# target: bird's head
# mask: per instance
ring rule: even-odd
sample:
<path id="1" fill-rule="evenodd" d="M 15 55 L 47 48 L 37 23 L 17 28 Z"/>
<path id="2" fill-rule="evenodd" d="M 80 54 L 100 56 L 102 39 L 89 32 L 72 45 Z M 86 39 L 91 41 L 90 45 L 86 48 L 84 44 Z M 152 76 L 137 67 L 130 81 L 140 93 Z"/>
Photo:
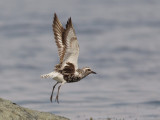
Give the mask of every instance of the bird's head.
<path id="1" fill-rule="evenodd" d="M 97 73 L 93 71 L 88 67 L 84 67 L 83 70 L 86 76 L 92 73 L 95 74 Z"/>

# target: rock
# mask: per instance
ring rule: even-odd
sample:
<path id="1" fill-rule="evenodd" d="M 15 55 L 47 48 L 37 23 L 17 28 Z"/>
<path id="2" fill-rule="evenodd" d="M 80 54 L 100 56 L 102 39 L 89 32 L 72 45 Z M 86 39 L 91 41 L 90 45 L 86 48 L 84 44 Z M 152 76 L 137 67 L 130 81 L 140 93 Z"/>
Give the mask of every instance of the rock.
<path id="1" fill-rule="evenodd" d="M 49 113 L 45 112 L 41 112 L 34 110 L 33 110 L 26 108 L 20 106 L 16 104 L 11 102 L 12 101 L 5 100 L 1 98 L 0 99 L 0 120 L 70 120 L 67 118 L 59 116 Z"/>

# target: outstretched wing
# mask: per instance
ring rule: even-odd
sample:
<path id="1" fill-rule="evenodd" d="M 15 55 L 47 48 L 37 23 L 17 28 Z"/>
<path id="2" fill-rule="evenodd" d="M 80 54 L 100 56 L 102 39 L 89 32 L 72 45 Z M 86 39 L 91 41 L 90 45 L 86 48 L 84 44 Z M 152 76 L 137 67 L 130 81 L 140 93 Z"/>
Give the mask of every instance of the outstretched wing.
<path id="1" fill-rule="evenodd" d="M 79 47 L 77 39 L 74 28 L 73 27 L 72 21 L 70 17 L 67 22 L 66 27 L 64 34 L 65 52 L 62 65 L 62 70 L 67 64 L 68 63 L 72 63 L 74 66 L 76 71 L 77 68 L 78 70 L 78 61 L 79 51 Z"/>
<path id="2" fill-rule="evenodd" d="M 55 12 L 54 16 L 54 20 L 52 26 L 54 34 L 56 44 L 58 48 L 58 51 L 60 59 L 60 63 L 64 62 L 63 61 L 64 56 L 65 52 L 65 42 L 63 38 L 63 35 L 65 30 L 62 25 L 57 16 Z"/>

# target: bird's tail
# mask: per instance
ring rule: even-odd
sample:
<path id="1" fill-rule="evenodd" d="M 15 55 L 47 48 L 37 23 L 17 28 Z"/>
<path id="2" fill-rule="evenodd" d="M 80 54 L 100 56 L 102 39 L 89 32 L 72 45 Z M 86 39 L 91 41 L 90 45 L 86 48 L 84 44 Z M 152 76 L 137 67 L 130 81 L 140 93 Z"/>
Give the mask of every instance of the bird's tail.
<path id="1" fill-rule="evenodd" d="M 50 73 L 41 75 L 41 78 L 53 78 L 57 76 L 57 72 L 52 72 Z"/>

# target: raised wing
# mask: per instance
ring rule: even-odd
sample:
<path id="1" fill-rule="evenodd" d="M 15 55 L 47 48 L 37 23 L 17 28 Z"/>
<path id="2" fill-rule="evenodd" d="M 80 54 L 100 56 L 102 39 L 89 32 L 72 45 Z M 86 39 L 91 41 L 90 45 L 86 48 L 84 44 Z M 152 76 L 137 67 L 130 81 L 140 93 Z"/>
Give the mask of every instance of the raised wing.
<path id="1" fill-rule="evenodd" d="M 63 38 L 64 34 L 63 36 L 65 30 L 62 25 L 57 16 L 55 12 L 54 16 L 54 20 L 52 26 L 54 34 L 56 44 L 58 48 L 58 51 L 60 59 L 60 63 L 64 62 L 63 61 L 64 56 L 65 52 L 65 42 Z"/>
<path id="2" fill-rule="evenodd" d="M 76 71 L 77 68 L 78 70 L 78 61 L 79 51 L 79 47 L 77 39 L 74 28 L 73 29 L 73 25 L 71 19 L 72 18 L 69 18 L 66 25 L 66 29 L 64 33 L 64 36 L 65 46 L 66 44 L 65 48 L 65 52 L 63 60 L 62 67 L 63 68 L 65 67 L 67 63 L 72 63 L 74 66 Z"/>

